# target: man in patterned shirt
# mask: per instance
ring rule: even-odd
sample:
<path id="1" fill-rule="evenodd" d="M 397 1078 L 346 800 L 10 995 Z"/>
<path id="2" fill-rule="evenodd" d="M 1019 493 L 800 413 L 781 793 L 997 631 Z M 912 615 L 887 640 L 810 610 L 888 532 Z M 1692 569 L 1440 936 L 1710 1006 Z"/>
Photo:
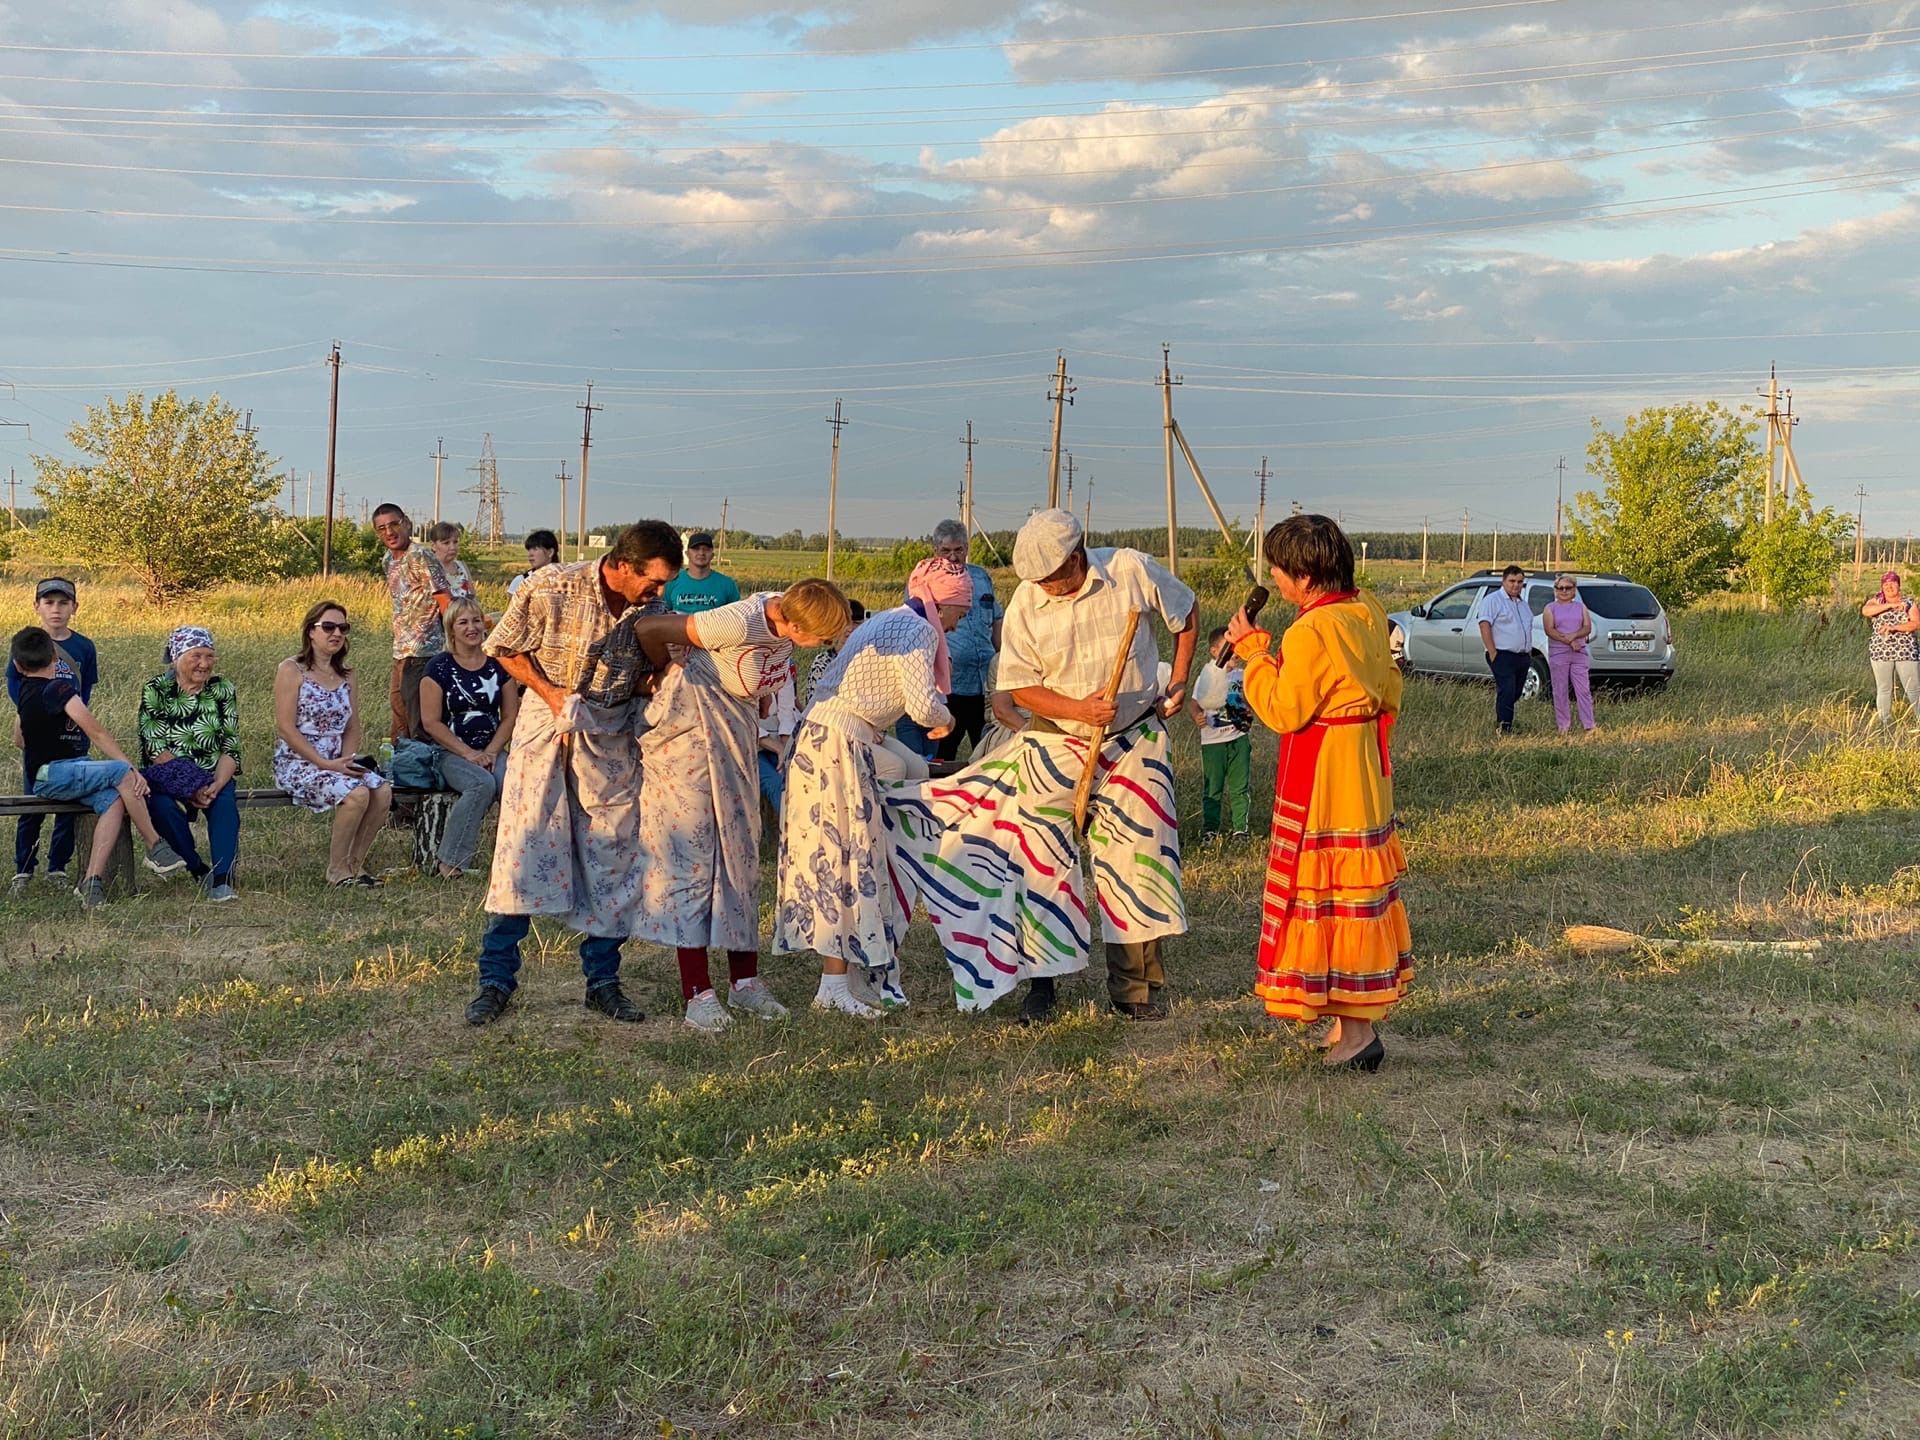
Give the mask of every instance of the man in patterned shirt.
<path id="1" fill-rule="evenodd" d="M 478 960 L 479 990 L 465 1011 L 469 1024 L 489 1024 L 504 1011 L 517 984 L 521 944 L 535 915 L 554 916 L 583 936 L 580 948 L 587 1007 L 616 1020 L 636 1022 L 645 1018 L 619 985 L 621 950 L 640 891 L 638 719 L 667 639 L 647 623 L 656 616 L 686 632 L 685 618 L 664 616 L 661 592 L 681 569 L 682 549 L 677 531 L 661 521 L 646 520 L 629 527 L 602 557 L 567 565 L 550 565 L 527 576 L 484 647 L 529 694 L 519 711 L 504 781 L 486 908 L 490 916 Z"/>
<path id="2" fill-rule="evenodd" d="M 390 502 L 380 505 L 373 513 L 374 529 L 388 552 L 383 565 L 393 607 L 393 656 L 390 682 L 391 738 L 419 738 L 419 691 L 427 660 L 445 648 L 442 615 L 453 596 L 441 562 L 430 550 L 412 546 L 412 523 L 401 507 Z"/>

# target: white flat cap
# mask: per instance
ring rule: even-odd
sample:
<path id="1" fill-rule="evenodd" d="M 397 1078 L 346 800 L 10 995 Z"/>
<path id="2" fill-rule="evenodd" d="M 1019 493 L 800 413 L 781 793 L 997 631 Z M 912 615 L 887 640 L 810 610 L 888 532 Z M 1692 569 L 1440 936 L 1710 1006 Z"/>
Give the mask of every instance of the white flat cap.
<path id="1" fill-rule="evenodd" d="M 1013 553 L 1013 569 L 1022 581 L 1039 581 L 1052 574 L 1063 565 L 1083 541 L 1083 531 L 1079 522 L 1068 510 L 1050 509 L 1035 512 L 1018 532 Z"/>

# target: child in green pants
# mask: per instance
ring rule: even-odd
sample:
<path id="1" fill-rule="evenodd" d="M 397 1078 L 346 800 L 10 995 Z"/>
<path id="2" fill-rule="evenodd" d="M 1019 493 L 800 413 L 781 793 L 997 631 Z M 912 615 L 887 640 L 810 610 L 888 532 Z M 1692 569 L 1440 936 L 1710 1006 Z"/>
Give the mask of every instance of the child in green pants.
<path id="1" fill-rule="evenodd" d="M 1230 811 L 1232 834 L 1237 839 L 1249 837 L 1251 716 L 1244 697 L 1241 660 L 1230 654 L 1225 667 L 1209 659 L 1192 687 L 1189 711 L 1200 733 L 1204 779 L 1203 813 L 1203 840 L 1222 834 L 1223 806 Z M 1209 635 L 1209 652 L 1215 654 L 1227 631 L 1221 626 Z"/>

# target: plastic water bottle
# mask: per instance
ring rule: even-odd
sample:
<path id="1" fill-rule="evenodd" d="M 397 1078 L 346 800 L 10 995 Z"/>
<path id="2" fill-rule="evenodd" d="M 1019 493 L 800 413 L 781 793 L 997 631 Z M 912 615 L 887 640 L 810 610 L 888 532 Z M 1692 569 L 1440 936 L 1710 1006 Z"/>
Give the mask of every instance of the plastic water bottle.
<path id="1" fill-rule="evenodd" d="M 391 739 L 385 739 L 380 743 L 375 752 L 380 773 L 391 778 L 394 752 L 394 745 Z"/>

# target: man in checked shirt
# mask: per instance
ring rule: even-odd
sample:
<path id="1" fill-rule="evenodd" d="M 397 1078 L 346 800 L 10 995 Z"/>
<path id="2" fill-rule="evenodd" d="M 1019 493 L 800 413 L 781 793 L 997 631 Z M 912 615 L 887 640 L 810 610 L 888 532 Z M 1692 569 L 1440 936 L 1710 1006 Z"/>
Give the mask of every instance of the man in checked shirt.
<path id="1" fill-rule="evenodd" d="M 526 577 L 484 647 L 530 694 L 520 708 L 505 776 L 486 909 L 490 916 L 479 956 L 479 990 L 465 1011 L 469 1024 L 487 1025 L 504 1013 L 516 985 L 521 946 L 534 915 L 554 916 L 583 935 L 580 951 L 588 1008 L 620 1022 L 645 1018 L 619 985 L 621 948 L 640 889 L 642 859 L 637 845 L 640 762 L 635 723 L 653 684 L 666 638 L 683 638 L 686 623 L 664 614 L 661 591 L 682 569 L 682 545 L 676 530 L 662 521 L 645 520 L 628 527 L 602 558 L 544 568 Z"/>

